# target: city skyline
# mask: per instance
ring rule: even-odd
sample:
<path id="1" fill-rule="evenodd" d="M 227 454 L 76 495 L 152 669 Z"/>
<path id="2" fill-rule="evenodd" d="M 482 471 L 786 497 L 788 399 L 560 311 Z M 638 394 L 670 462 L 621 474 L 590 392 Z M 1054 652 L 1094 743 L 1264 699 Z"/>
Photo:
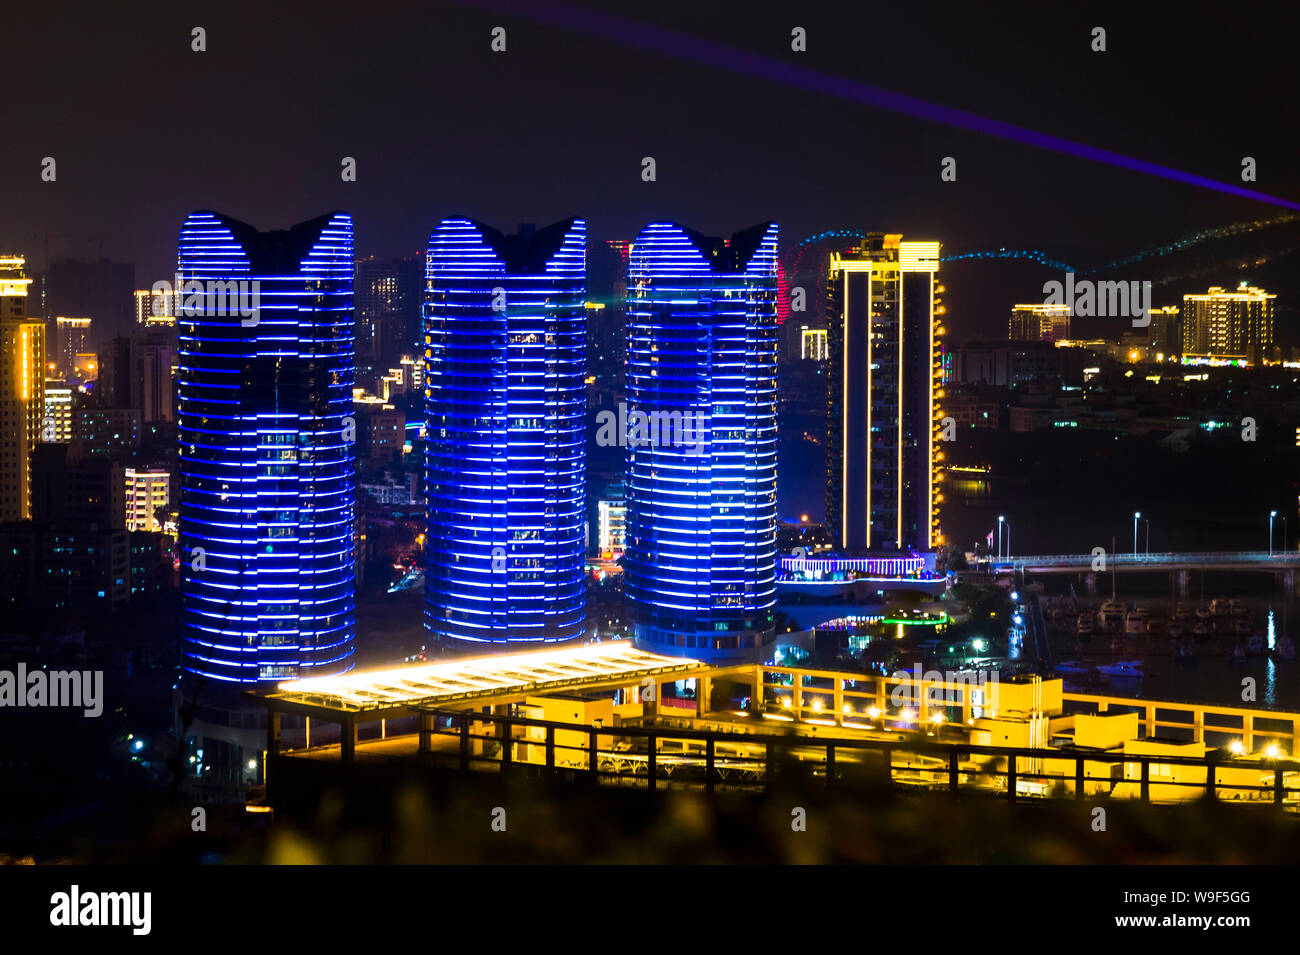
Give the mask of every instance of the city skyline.
<path id="1" fill-rule="evenodd" d="M 9 899 L 15 929 L 95 926 L 174 938 L 338 935 L 317 864 L 672 864 L 1027 865 L 1026 936 L 1067 918 L 1083 927 L 1265 927 L 1288 913 L 1273 869 L 1258 896 L 1242 863 L 1291 863 L 1300 857 L 1300 66 L 1292 51 L 1300 7 L 917 2 L 877 6 L 725 0 L 451 0 L 447 3 L 108 6 L 74 1 L 7 11 L 6 149 L 0 150 L 0 866 L 35 864 Z M 914 891 L 897 908 L 899 924 L 938 924 L 954 906 Z M 454 885 L 436 903 L 466 919 L 461 893 Z"/>

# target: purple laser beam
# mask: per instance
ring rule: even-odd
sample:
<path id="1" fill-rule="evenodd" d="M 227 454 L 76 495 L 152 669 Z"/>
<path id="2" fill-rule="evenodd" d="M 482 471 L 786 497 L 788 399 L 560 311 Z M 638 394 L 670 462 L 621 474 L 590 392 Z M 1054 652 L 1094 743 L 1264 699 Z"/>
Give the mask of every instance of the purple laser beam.
<path id="1" fill-rule="evenodd" d="M 1299 211 L 1300 203 L 1074 141 L 824 73 L 695 37 L 555 0 L 461 0 L 466 4 L 503 12 L 611 41 L 710 65 L 898 113 L 1084 159 Z"/>

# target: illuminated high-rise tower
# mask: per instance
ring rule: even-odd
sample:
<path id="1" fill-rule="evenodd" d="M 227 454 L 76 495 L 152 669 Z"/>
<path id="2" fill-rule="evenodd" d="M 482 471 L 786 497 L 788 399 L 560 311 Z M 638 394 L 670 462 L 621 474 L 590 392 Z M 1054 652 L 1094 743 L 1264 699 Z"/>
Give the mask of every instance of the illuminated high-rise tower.
<path id="1" fill-rule="evenodd" d="M 1182 350 L 1184 363 L 1199 363 L 1217 361 L 1257 364 L 1270 358 L 1274 342 L 1274 326 L 1276 311 L 1276 296 L 1242 281 L 1236 289 L 1228 290 L 1221 287 L 1211 287 L 1206 294 L 1187 294 L 1183 297 L 1182 320 Z"/>
<path id="2" fill-rule="evenodd" d="M 1013 306 L 1009 324 L 1009 341 L 1054 342 L 1068 339 L 1070 335 L 1071 306 L 1066 304 L 1043 304 L 1018 304 Z"/>
<path id="3" fill-rule="evenodd" d="M 625 588 L 634 613 L 636 642 L 648 649 L 713 659 L 753 657 L 774 640 L 776 496 L 777 225 L 765 222 L 724 240 L 706 237 L 672 223 L 651 223 L 635 239 L 629 263 L 626 330 L 627 418 L 634 426 L 627 441 Z"/>
<path id="4" fill-rule="evenodd" d="M 905 242 L 898 234 L 870 233 L 857 251 L 831 255 L 828 274 L 827 523 L 835 548 L 850 554 L 872 551 L 931 551 L 942 543 L 939 528 L 939 471 L 942 418 L 938 405 L 942 395 L 942 286 L 937 283 L 939 242 Z"/>
<path id="5" fill-rule="evenodd" d="M 1147 342 L 1149 350 L 1154 353 L 1158 360 L 1172 360 L 1182 352 L 1182 327 L 1180 306 L 1152 307 L 1147 310 L 1151 322 L 1147 329 Z"/>
<path id="6" fill-rule="evenodd" d="M 584 519 L 585 515 L 585 221 L 574 218 L 509 237 L 470 219 L 444 219 L 429 236 L 425 322 L 426 442 L 428 529 L 425 544 L 426 626 L 436 638 L 468 644 L 526 645 L 574 640 L 585 635 Z"/>
<path id="7" fill-rule="evenodd" d="M 183 578 L 181 616 L 185 670 L 219 680 L 248 683 L 334 673 L 350 667 L 355 638 L 353 348 L 352 301 L 353 247 L 351 217 L 338 211 L 281 231 L 265 232 L 211 211 L 190 214 L 179 236 L 176 315 L 179 344 L 177 407 L 180 441 L 180 551 Z"/>
<path id="8" fill-rule="evenodd" d="M 93 351 L 90 338 L 92 319 L 58 316 L 54 321 L 56 344 L 52 358 L 57 363 L 56 372 L 64 378 L 75 375 L 78 364 L 78 356 L 88 354 Z"/>
<path id="9" fill-rule="evenodd" d="M 45 322 L 27 315 L 27 295 L 31 280 L 24 276 L 25 259 L 20 256 L 0 256 L 0 521 L 16 521 L 31 518 L 32 452 L 41 435 L 45 409 Z"/>

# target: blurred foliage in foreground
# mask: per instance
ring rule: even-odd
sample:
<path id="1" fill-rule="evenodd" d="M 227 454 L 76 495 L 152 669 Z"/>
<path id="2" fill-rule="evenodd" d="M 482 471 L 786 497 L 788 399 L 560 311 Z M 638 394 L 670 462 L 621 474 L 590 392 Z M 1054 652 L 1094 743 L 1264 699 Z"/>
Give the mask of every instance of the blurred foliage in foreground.
<path id="1" fill-rule="evenodd" d="M 250 814 L 237 807 L 210 809 L 207 832 L 192 832 L 190 807 L 141 807 L 141 831 L 71 842 L 56 857 L 38 852 L 37 861 L 286 864 L 661 863 L 1040 864 L 1293 864 L 1300 855 L 1300 818 L 1261 808 L 1202 803 L 1157 808 L 1134 802 L 1054 801 L 1011 805 L 988 795 L 909 794 L 871 790 L 829 792 L 791 780 L 789 788 L 761 797 L 672 791 L 653 793 L 518 776 L 444 773 L 407 778 L 357 780 L 349 792 L 330 785 L 297 787 L 298 804 L 284 803 L 275 814 Z M 1093 808 L 1106 805 L 1106 832 L 1093 830 Z M 792 831 L 792 809 L 806 810 L 806 831 Z M 505 809 L 505 831 L 493 831 L 494 808 Z"/>

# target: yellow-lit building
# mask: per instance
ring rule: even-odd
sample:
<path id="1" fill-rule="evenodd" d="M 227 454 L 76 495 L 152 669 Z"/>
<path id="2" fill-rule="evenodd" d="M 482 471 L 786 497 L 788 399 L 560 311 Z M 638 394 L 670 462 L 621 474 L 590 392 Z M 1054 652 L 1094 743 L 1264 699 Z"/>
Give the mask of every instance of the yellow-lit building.
<path id="1" fill-rule="evenodd" d="M 98 354 L 91 352 L 84 352 L 74 355 L 71 367 L 71 375 L 73 379 L 82 384 L 96 382 L 99 376 L 99 363 Z"/>
<path id="2" fill-rule="evenodd" d="M 94 360 L 93 349 L 90 342 L 91 318 L 85 318 L 60 316 L 55 318 L 55 346 L 51 359 L 55 364 L 53 369 L 59 377 L 74 379 L 79 356 L 87 356 Z"/>
<path id="3" fill-rule="evenodd" d="M 54 379 L 47 379 L 45 383 L 44 396 L 44 412 L 41 431 L 41 441 L 45 443 L 67 443 L 72 441 L 72 389 L 65 381 Z"/>
<path id="4" fill-rule="evenodd" d="M 1071 307 L 1065 304 L 1043 304 L 1019 304 L 1013 306 L 1009 324 L 1009 340 L 1014 341 L 1055 342 L 1069 339 L 1070 329 Z"/>
<path id="5" fill-rule="evenodd" d="M 827 331 L 823 329 L 813 329 L 803 325 L 801 329 L 800 358 L 818 361 L 826 360 L 827 355 Z"/>
<path id="6" fill-rule="evenodd" d="M 584 750 L 589 734 L 587 728 L 598 723 L 614 726 L 615 705 L 612 699 L 587 699 L 577 695 L 558 695 L 554 696 L 529 696 L 522 707 L 528 719 L 557 723 L 572 724 L 575 729 L 555 729 L 553 735 L 556 765 L 579 767 L 586 766 L 587 755 Z M 540 727 L 529 727 L 524 738 L 525 742 L 521 749 L 520 758 L 524 761 L 542 764 L 546 758 L 546 730 Z M 639 716 L 641 709 L 639 705 L 628 709 L 635 709 Z"/>
<path id="7" fill-rule="evenodd" d="M 1258 364 L 1269 358 L 1274 342 L 1274 325 L 1277 296 L 1243 282 L 1234 291 L 1212 286 L 1206 294 L 1188 294 L 1183 297 L 1182 324 L 1182 361 L 1189 364 L 1220 364 L 1225 363 Z"/>
<path id="8" fill-rule="evenodd" d="M 405 354 L 399 360 L 399 365 L 403 371 L 404 380 L 409 383 L 409 389 L 418 392 L 423 388 L 424 378 L 424 356 L 413 357 Z"/>
<path id="9" fill-rule="evenodd" d="M 135 290 L 136 320 L 138 324 L 150 327 L 173 327 L 176 321 L 175 317 L 174 298 L 172 292 L 160 292 L 156 294 L 149 290 Z"/>
<path id="10" fill-rule="evenodd" d="M 158 509 L 170 504 L 170 473 L 161 469 L 144 469 L 126 468 L 125 473 L 126 526 L 129 531 L 161 532 L 163 527 L 157 516 Z"/>
<path id="11" fill-rule="evenodd" d="M 940 529 L 942 440 L 943 436 L 942 387 L 943 286 L 938 283 L 940 242 L 903 240 L 900 234 L 870 233 L 857 249 L 831 255 L 827 285 L 827 524 L 835 549 L 848 553 L 937 549 L 944 542 Z"/>
<path id="12" fill-rule="evenodd" d="M 1182 351 L 1181 311 L 1177 305 L 1149 308 L 1150 325 L 1146 328 L 1148 352 L 1159 361 L 1174 360 Z"/>
<path id="13" fill-rule="evenodd" d="M 31 459 L 35 445 L 40 438 L 45 409 L 44 398 L 45 372 L 45 324 L 41 319 L 28 317 L 26 309 L 29 280 L 24 275 L 25 258 L 19 256 L 0 256 L 0 521 L 27 520 L 31 517 Z"/>
<path id="14" fill-rule="evenodd" d="M 402 395 L 419 391 L 423 388 L 424 374 L 424 358 L 414 358 L 410 356 L 403 356 L 399 361 L 399 367 L 389 369 L 388 374 L 380 378 L 379 383 L 382 399 L 387 402 L 395 395 Z"/>
<path id="15" fill-rule="evenodd" d="M 607 500 L 603 499 L 598 501 L 598 548 L 603 558 L 611 559 L 624 552 L 626 544 L 626 506 L 623 500 Z"/>

